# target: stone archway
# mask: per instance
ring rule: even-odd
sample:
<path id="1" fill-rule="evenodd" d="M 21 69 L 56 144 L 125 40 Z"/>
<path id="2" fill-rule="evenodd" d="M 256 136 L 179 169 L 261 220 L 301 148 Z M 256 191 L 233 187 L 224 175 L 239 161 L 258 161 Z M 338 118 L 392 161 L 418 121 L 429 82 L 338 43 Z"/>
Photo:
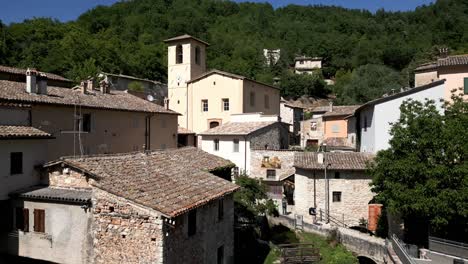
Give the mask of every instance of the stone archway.
<path id="1" fill-rule="evenodd" d="M 358 257 L 359 264 L 376 264 L 378 263 L 374 260 L 366 256 L 358 256 L 357 259 Z"/>

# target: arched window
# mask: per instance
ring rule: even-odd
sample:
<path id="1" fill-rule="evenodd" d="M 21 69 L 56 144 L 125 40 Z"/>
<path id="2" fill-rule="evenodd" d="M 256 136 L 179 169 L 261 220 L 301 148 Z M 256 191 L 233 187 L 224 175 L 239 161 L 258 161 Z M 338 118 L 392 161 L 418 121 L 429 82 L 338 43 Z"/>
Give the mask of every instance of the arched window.
<path id="1" fill-rule="evenodd" d="M 210 128 L 213 128 L 219 126 L 219 122 L 217 121 L 213 121 L 209 123 Z"/>
<path id="2" fill-rule="evenodd" d="M 195 63 L 198 65 L 200 65 L 201 61 L 200 63 L 200 48 L 201 47 L 197 46 L 195 48 Z"/>
<path id="3" fill-rule="evenodd" d="M 182 45 L 177 45 L 176 50 L 176 62 L 177 64 L 181 64 L 183 61 L 183 52 Z"/>

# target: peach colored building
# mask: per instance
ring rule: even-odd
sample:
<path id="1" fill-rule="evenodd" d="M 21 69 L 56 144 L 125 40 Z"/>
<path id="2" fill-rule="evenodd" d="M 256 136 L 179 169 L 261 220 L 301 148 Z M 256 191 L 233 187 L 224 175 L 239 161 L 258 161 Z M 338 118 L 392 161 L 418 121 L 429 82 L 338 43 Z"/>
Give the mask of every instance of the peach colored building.
<path id="1" fill-rule="evenodd" d="M 187 35 L 164 40 L 168 45 L 168 82 L 169 108 L 182 114 L 179 118 L 178 123 L 182 127 L 198 133 L 230 121 L 231 114 L 252 113 L 261 112 L 267 115 L 280 115 L 280 90 L 276 87 L 258 82 L 243 76 L 217 70 L 206 71 L 206 48 L 209 44 L 203 41 Z"/>
<path id="2" fill-rule="evenodd" d="M 47 142 L 47 160 L 55 159 L 61 156 L 114 153 L 136 151 L 145 149 L 160 149 L 177 147 L 177 113 L 165 108 L 122 91 L 111 91 L 102 87 L 100 90 L 92 89 L 92 84 L 83 83 L 83 86 L 74 89 L 51 86 L 47 86 L 47 81 L 34 80 L 35 76 L 28 76 L 28 83 L 0 80 L 0 104 L 4 105 L 0 110 L 0 125 L 10 125 L 31 126 L 42 130 L 50 134 L 54 139 Z M 17 105 L 12 108 L 11 103 Z M 37 87 L 33 84 L 37 82 Z"/>
<path id="3" fill-rule="evenodd" d="M 465 99 L 467 98 L 468 90 L 468 54 L 460 55 L 448 56 L 444 58 L 440 58 L 435 62 L 423 64 L 415 69 L 415 86 L 418 87 L 433 82 L 444 79 L 446 80 L 445 85 L 445 100 L 450 100 L 453 90 L 460 89 L 462 90 L 458 92 L 463 94 Z"/>

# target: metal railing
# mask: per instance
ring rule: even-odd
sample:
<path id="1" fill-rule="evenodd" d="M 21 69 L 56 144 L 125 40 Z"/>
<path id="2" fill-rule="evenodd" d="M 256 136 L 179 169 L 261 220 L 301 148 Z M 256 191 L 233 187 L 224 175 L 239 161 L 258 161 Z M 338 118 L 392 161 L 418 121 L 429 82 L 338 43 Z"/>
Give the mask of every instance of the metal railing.
<path id="1" fill-rule="evenodd" d="M 445 239 L 429 236 L 429 250 L 438 252 L 462 258 L 468 258 L 468 244 L 460 242 Z"/>
<path id="2" fill-rule="evenodd" d="M 394 234 L 391 236 L 391 240 L 393 248 L 396 254 L 400 260 L 403 264 L 416 264 L 416 263 L 407 251 L 406 244 L 402 241 Z"/>

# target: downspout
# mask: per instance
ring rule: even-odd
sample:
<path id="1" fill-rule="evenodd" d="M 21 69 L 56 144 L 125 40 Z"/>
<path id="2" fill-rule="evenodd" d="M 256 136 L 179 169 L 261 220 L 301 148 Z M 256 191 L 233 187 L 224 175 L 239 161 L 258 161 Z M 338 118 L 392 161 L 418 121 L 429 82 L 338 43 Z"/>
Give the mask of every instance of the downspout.
<path id="1" fill-rule="evenodd" d="M 147 115 L 145 121 L 145 149 L 143 150 L 147 151 L 151 149 L 151 119 L 152 115 Z"/>
<path id="2" fill-rule="evenodd" d="M 246 168 L 247 170 L 247 162 L 246 164 L 247 160 L 247 136 L 244 136 L 244 143 L 245 147 L 243 148 L 245 148 L 244 155 L 244 169 L 245 173 L 247 173 Z"/>
<path id="3" fill-rule="evenodd" d="M 313 171 L 314 183 L 313 181 L 314 187 L 314 208 L 317 208 L 316 203 L 316 176 L 315 171 Z"/>
<path id="4" fill-rule="evenodd" d="M 190 84 L 186 83 L 186 129 L 189 129 L 189 110 L 188 108 L 189 104 L 188 106 L 189 100 L 189 85 Z M 192 128 L 193 130 L 193 127 Z"/>

